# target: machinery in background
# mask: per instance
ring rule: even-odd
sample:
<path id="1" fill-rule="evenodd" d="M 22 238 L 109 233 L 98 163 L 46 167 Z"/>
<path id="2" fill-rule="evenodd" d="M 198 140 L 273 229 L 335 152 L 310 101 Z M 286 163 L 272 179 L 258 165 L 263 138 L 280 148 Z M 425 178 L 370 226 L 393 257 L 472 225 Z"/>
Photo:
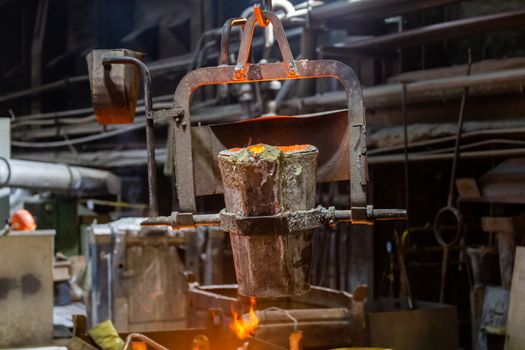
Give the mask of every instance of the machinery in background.
<path id="1" fill-rule="evenodd" d="M 140 53 L 123 50 L 94 50 L 88 57 L 93 106 L 99 122 L 106 123 L 133 123 L 140 73 L 144 79 L 150 215 L 145 219 L 135 219 L 92 228 L 94 267 L 94 274 L 106 286 L 94 286 L 93 301 L 94 321 L 108 318 L 127 331 L 138 328 L 142 331 L 172 327 L 185 316 L 190 324 L 202 326 L 205 317 L 210 321 L 232 317 L 234 325 L 239 318 L 235 311 L 227 312 L 232 305 L 249 310 L 250 318 L 257 299 L 260 317 L 268 321 L 253 333 L 284 347 L 297 329 L 307 326 L 299 321 L 313 322 L 320 317 L 327 322 L 328 333 L 320 335 L 310 330 L 311 346 L 365 345 L 364 299 L 367 293 L 360 290 L 353 295 L 342 292 L 338 296 L 346 300 L 342 309 L 329 316 L 333 310 L 315 311 L 316 305 L 307 295 L 315 295 L 315 300 L 330 300 L 335 291 L 309 287 L 311 232 L 323 226 L 346 222 L 359 225 L 371 225 L 376 220 L 396 220 L 406 218 L 406 209 L 376 209 L 366 201 L 367 182 L 366 123 L 360 85 L 353 71 L 342 63 L 330 60 L 294 60 L 279 18 L 255 5 L 253 15 L 246 19 L 233 19 L 226 22 L 221 43 L 220 66 L 193 70 L 181 80 L 175 93 L 173 109 L 153 110 L 150 75 Z M 265 117 L 216 126 L 191 126 L 190 98 L 198 88 L 205 86 L 267 82 L 286 79 L 337 78 L 345 90 L 349 110 L 311 116 Z M 188 283 L 176 247 L 189 240 L 176 234 L 189 228 L 198 229 L 203 226 L 216 226 L 230 233 L 238 286 L 200 286 Z M 377 323 L 389 324 L 398 311 L 421 315 L 418 324 L 433 331 L 415 338 L 406 349 L 442 347 L 443 343 L 434 341 L 436 336 L 451 340 L 446 346 L 457 347 L 455 308 L 415 303 L 407 310 L 379 304 L 374 311 Z M 178 202 L 170 216 L 158 216 L 154 121 L 170 121 L 172 151 L 167 160 L 173 171 Z M 282 62 L 253 64 L 248 61 L 255 26 L 267 27 L 271 23 L 283 58 Z M 350 180 L 350 209 L 338 210 L 333 207 L 314 207 L 316 182 Z M 221 193 L 225 195 L 226 208 L 214 214 L 197 214 L 196 196 Z M 231 66 L 223 57 L 229 58 L 229 33 L 237 24 L 244 27 L 237 63 Z M 344 339 L 330 337 L 332 320 L 339 328 L 335 331 L 350 336 Z M 430 320 L 436 318 L 434 312 L 442 314 L 440 321 L 451 327 L 436 327 Z M 192 269 L 191 259 L 200 259 L 198 249 L 185 258 Z M 189 306 L 186 310 L 174 309 L 182 300 Z M 386 339 L 389 335 L 378 331 L 376 339 Z M 282 322 L 287 326 L 279 328 L 271 325 Z M 328 126 L 332 132 L 319 132 Z M 410 321 L 403 323 L 403 327 L 410 328 Z M 300 306 L 299 298 L 308 305 Z"/>
<path id="2" fill-rule="evenodd" d="M 145 218 L 128 218 L 105 224 L 95 224 L 89 227 L 89 242 L 91 274 L 91 296 L 88 304 L 90 323 L 93 325 L 108 320 L 112 320 L 117 330 L 124 333 L 140 331 L 145 332 L 179 329 L 186 326 L 186 299 L 185 295 L 187 288 L 186 269 L 179 256 L 178 248 L 185 243 L 187 236 L 164 227 L 144 229 L 139 225 Z"/>
<path id="3" fill-rule="evenodd" d="M 99 121 L 105 123 L 129 123 L 133 121 L 137 97 L 139 70 L 144 78 L 150 217 L 143 225 L 164 225 L 176 228 L 203 225 L 219 225 L 233 237 L 235 233 L 257 237 L 268 234 L 270 238 L 290 240 L 299 232 L 314 229 L 325 223 L 348 221 L 354 224 L 370 224 L 377 219 L 401 219 L 406 217 L 406 210 L 375 209 L 367 203 L 366 188 L 368 180 L 366 150 L 366 125 L 361 87 L 355 73 L 347 66 L 334 60 L 294 60 L 281 22 L 276 15 L 255 5 L 253 14 L 247 19 L 234 19 L 226 22 L 221 43 L 221 63 L 227 62 L 229 56 L 229 34 L 233 26 L 243 25 L 244 29 L 236 65 L 222 64 L 216 67 L 202 68 L 192 71 L 182 78 L 175 92 L 174 108 L 166 110 L 153 110 L 149 69 L 141 60 L 142 54 L 125 50 L 94 50 L 87 56 L 93 107 Z M 334 207 L 326 208 L 302 208 L 280 203 L 282 207 L 273 212 L 235 212 L 233 206 L 213 215 L 197 215 L 196 195 L 220 193 L 229 186 L 219 181 L 216 166 L 219 151 L 229 148 L 227 142 L 214 143 L 209 134 L 197 148 L 192 141 L 193 135 L 190 112 L 190 98 L 199 87 L 226 84 L 253 83 L 265 81 L 316 78 L 335 78 L 343 85 L 348 99 L 348 110 L 337 138 L 320 139 L 311 126 L 306 133 L 303 124 L 305 117 L 258 118 L 253 121 L 268 126 L 273 132 L 262 133 L 257 129 L 229 136 L 234 148 L 247 144 L 241 139 L 248 136 L 249 142 L 279 146 L 314 144 L 319 151 L 319 173 L 325 175 L 321 181 L 350 180 L 350 210 L 337 211 Z M 154 120 L 170 120 L 175 152 L 170 159 L 174 166 L 179 212 L 175 212 L 169 217 L 158 217 Z M 248 62 L 255 26 L 267 27 L 271 22 L 282 56 L 283 62 L 253 64 Z M 309 275 L 307 271 L 293 283 L 304 284 L 305 288 L 275 288 L 264 292 L 261 285 L 240 288 L 240 295 L 275 297 L 296 294 L 308 289 Z M 302 257 L 300 253 L 291 258 L 284 253 L 283 260 L 276 266 L 270 266 L 275 276 L 283 281 L 294 273 L 292 268 Z M 242 248 L 235 243 L 232 247 L 235 259 L 237 278 L 240 285 L 244 277 L 257 275 L 257 265 L 248 264 L 243 278 L 239 272 L 248 257 L 242 258 Z M 290 192 L 298 190 L 304 176 L 300 171 L 290 174 L 290 180 L 262 190 Z M 260 198 L 254 196 L 249 206 L 266 205 L 263 193 Z M 309 266 L 310 257 L 306 253 L 311 246 L 305 241 L 303 266 Z M 278 148 L 271 166 L 277 166 L 284 154 Z M 315 190 L 315 186 L 302 189 L 307 198 L 313 197 Z M 325 120 L 311 119 L 319 123 L 333 123 L 339 120 L 328 116 Z M 204 149 L 208 157 L 198 159 L 196 148 Z M 314 174 L 312 180 L 315 185 L 317 162 L 313 161 L 311 165 Z M 294 134 L 283 134 L 283 124 L 287 124 Z M 247 158 L 257 159 L 258 155 L 249 148 Z M 199 172 L 194 169 L 203 163 L 205 170 Z M 240 124 L 250 127 L 252 119 Z M 250 185 L 258 186 L 257 180 Z M 229 195 L 225 190 L 227 203 Z M 257 173 L 256 166 L 252 172 Z"/>

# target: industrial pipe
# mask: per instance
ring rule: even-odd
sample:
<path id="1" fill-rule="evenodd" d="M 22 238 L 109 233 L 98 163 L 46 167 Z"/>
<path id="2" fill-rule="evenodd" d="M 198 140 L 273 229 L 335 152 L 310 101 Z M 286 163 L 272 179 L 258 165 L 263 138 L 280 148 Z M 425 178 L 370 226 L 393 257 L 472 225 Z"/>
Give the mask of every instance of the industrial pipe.
<path id="1" fill-rule="evenodd" d="M 433 96 L 440 99 L 447 93 L 459 94 L 460 90 L 466 87 L 472 88 L 487 87 L 496 90 L 500 86 L 507 84 L 516 84 L 518 87 L 525 78 L 525 68 L 517 68 L 493 72 L 477 74 L 469 76 L 458 76 L 412 82 L 405 84 L 407 96 L 414 100 L 414 98 L 428 97 Z M 402 96 L 403 84 L 389 84 L 387 85 L 377 86 L 363 89 L 363 95 L 364 101 L 367 107 L 371 107 L 379 105 L 398 104 Z M 347 98 L 344 91 L 335 91 L 326 93 L 319 95 L 292 99 L 283 102 L 283 106 L 294 108 L 304 108 L 320 106 L 343 107 L 346 105 Z M 476 94 L 475 90 L 472 94 Z"/>
<path id="2" fill-rule="evenodd" d="M 115 195 L 120 193 L 121 185 L 120 178 L 110 172 L 102 170 L 74 166 L 70 166 L 65 164 L 52 163 L 0 158 L 0 187 L 17 187 L 34 189 L 39 190 L 64 191 L 79 193 L 100 194 L 111 194 Z"/>

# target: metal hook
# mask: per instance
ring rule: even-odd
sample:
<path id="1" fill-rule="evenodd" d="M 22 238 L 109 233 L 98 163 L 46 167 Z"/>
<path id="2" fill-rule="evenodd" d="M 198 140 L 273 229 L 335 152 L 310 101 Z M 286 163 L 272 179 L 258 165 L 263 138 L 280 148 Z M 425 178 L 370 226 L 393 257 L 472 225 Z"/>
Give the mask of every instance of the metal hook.
<path id="1" fill-rule="evenodd" d="M 261 27 L 267 27 L 270 22 L 266 17 L 263 10 L 260 5 L 261 4 L 255 4 L 253 7 L 254 14 L 257 22 Z"/>

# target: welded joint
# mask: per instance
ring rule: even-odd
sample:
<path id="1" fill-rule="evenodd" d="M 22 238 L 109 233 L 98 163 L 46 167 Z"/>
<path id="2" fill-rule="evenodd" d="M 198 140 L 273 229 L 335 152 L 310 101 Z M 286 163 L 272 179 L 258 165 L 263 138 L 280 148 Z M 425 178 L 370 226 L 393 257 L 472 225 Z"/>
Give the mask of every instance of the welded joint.
<path id="1" fill-rule="evenodd" d="M 168 109 L 156 110 L 152 111 L 149 118 L 155 119 L 176 118 L 182 118 L 184 115 L 184 110 L 181 108 L 170 108 L 172 109 Z"/>

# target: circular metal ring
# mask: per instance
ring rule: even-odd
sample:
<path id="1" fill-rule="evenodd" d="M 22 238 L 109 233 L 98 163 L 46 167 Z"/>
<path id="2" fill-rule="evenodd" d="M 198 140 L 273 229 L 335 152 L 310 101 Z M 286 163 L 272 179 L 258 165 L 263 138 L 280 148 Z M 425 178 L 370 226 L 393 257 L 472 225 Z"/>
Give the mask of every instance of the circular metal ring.
<path id="1" fill-rule="evenodd" d="M 463 218 L 461 214 L 455 207 L 449 206 L 445 206 L 438 211 L 434 219 L 434 226 L 433 228 L 435 237 L 437 241 L 441 246 L 445 247 L 449 247 L 456 243 L 460 238 L 462 234 L 463 230 Z M 444 238 L 439 224 L 440 220 L 446 213 L 452 213 L 456 220 L 457 224 L 456 233 L 454 237 L 451 241 L 447 242 Z"/>

